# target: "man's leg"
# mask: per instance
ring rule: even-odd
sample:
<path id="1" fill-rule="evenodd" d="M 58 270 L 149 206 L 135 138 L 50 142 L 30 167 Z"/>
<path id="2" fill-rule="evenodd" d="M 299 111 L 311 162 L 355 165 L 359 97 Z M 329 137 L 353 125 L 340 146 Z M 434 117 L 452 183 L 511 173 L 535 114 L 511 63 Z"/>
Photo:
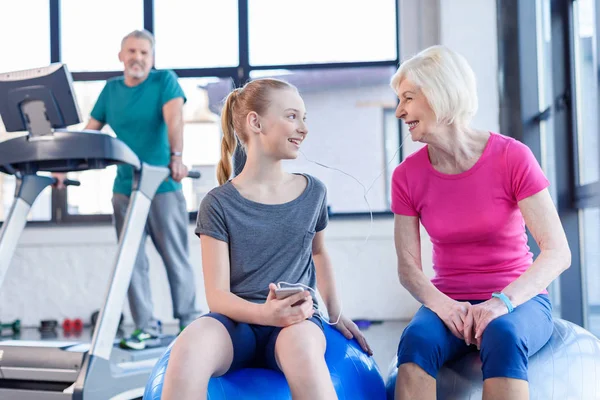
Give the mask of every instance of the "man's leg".
<path id="1" fill-rule="evenodd" d="M 131 312 L 136 328 L 141 330 L 148 329 L 151 323 L 153 310 L 149 278 L 149 263 L 145 251 L 145 245 L 148 231 L 144 229 L 133 271 L 128 291 L 128 298 Z M 114 215 L 114 221 L 118 239 L 120 239 L 130 198 L 120 194 L 114 193 L 112 200 Z"/>
<path id="2" fill-rule="evenodd" d="M 196 285 L 194 271 L 189 259 L 188 229 L 189 219 L 184 196 L 181 190 L 157 194 L 152 203 L 148 224 L 151 238 L 165 265 L 171 291 L 174 317 L 179 319 L 181 328 L 186 326 L 201 315 L 196 305 Z"/>

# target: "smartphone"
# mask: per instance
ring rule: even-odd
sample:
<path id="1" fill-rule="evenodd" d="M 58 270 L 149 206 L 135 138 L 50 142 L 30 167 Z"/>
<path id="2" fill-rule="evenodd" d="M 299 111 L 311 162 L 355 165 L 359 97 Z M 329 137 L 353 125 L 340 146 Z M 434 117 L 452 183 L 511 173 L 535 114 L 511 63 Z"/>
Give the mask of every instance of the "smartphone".
<path id="1" fill-rule="evenodd" d="M 276 299 L 281 300 L 298 293 L 302 293 L 305 289 L 301 287 L 288 287 L 284 288 L 279 288 L 275 290 L 275 293 Z M 305 301 L 304 299 L 300 301 L 292 305 L 292 306 L 296 306 L 303 303 Z"/>
<path id="2" fill-rule="evenodd" d="M 275 290 L 275 295 L 278 300 L 282 300 L 292 295 L 303 292 L 305 290 L 301 287 L 288 287 L 284 288 L 279 288 Z"/>

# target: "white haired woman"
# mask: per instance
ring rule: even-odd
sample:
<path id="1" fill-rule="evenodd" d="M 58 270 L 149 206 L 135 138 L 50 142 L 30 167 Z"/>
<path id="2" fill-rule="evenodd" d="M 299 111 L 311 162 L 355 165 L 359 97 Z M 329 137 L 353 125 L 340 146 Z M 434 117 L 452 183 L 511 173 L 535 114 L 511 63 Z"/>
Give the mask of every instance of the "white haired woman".
<path id="1" fill-rule="evenodd" d="M 545 288 L 570 265 L 571 257 L 565 234 L 547 188 L 549 183 L 530 149 L 516 140 L 500 134 L 472 128 L 470 123 L 477 110 L 476 80 L 473 71 L 462 56 L 443 46 L 432 46 L 403 63 L 390 82 L 399 99 L 396 115 L 408 125 L 412 139 L 427 145 L 408 157 L 394 171 L 392 182 L 392 210 L 395 215 L 395 241 L 400 282 L 422 305 L 403 333 L 398 348 L 398 376 L 395 389 L 397 399 L 434 399 L 436 395 L 436 375 L 442 365 L 471 351 L 479 350 L 483 364 L 484 399 L 528 399 L 527 367 L 529 358 L 549 340 L 553 329 L 551 305 Z M 422 271 L 419 227 L 421 223 L 427 231 L 433 245 L 434 278 L 430 280 Z M 526 225 L 542 251 L 534 261 L 528 246 Z"/>

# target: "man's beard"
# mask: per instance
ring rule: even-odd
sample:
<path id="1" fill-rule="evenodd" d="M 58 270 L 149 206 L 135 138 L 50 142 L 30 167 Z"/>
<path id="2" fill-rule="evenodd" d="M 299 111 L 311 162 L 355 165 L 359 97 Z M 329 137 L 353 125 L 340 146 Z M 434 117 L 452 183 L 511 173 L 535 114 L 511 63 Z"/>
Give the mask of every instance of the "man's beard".
<path id="1" fill-rule="evenodd" d="M 145 75 L 145 73 L 141 65 L 137 64 L 135 65 L 138 65 L 140 69 L 134 69 L 133 66 L 131 66 L 126 69 L 127 75 L 133 78 L 140 79 L 144 77 Z"/>

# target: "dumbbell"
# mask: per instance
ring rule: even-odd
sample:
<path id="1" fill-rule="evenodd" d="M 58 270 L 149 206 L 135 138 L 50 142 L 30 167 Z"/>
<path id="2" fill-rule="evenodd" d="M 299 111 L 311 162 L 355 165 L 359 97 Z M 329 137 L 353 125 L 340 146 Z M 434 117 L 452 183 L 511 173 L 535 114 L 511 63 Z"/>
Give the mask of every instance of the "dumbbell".
<path id="1" fill-rule="evenodd" d="M 64 332 L 68 333 L 73 332 L 81 332 L 83 328 L 83 323 L 81 319 L 77 318 L 78 319 L 66 319 L 64 320 L 62 325 Z"/>
<path id="2" fill-rule="evenodd" d="M 16 333 L 20 333 L 21 328 L 21 324 L 19 319 L 18 319 L 11 323 L 0 323 L 0 332 L 6 329 L 11 329 L 13 333 L 18 334 Z"/>
<path id="3" fill-rule="evenodd" d="M 45 333 L 53 333 L 55 332 L 58 325 L 58 321 L 54 320 L 42 320 L 39 329 L 40 332 Z"/>
<path id="4" fill-rule="evenodd" d="M 99 315 L 99 310 L 92 312 L 92 314 L 90 320 L 92 328 L 93 330 L 95 326 Z M 118 327 L 121 329 L 124 319 L 124 316 L 121 312 L 121 314 Z"/>

